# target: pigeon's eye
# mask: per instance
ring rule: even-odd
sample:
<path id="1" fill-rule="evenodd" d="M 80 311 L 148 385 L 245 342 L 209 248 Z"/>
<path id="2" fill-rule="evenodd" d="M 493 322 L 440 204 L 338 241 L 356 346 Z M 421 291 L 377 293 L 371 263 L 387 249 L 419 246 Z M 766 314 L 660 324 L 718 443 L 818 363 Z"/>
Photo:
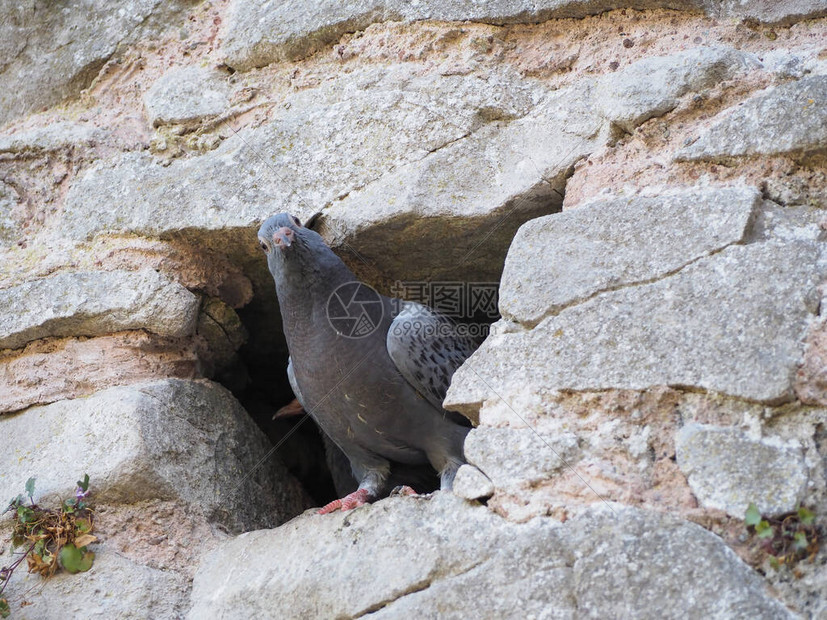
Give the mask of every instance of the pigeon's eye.
<path id="1" fill-rule="evenodd" d="M 270 252 L 269 251 L 269 248 L 266 242 L 260 239 L 259 242 L 261 249 L 266 253 Z"/>
<path id="2" fill-rule="evenodd" d="M 293 220 L 296 225 L 301 227 L 302 225 L 298 217 L 294 216 L 292 216 L 293 218 Z"/>

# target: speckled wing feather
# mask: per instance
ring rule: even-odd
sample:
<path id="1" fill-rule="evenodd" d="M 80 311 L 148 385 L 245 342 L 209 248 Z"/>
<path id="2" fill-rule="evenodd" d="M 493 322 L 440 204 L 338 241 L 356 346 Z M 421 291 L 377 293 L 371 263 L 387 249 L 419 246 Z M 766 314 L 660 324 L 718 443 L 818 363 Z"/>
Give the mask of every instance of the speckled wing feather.
<path id="1" fill-rule="evenodd" d="M 471 339 L 458 333 L 457 326 L 452 320 L 423 305 L 412 302 L 404 302 L 401 311 L 393 321 L 387 335 L 387 347 L 388 353 L 402 375 L 417 391 L 438 409 L 442 409 L 442 404 L 455 371 L 473 351 L 475 346 Z"/>

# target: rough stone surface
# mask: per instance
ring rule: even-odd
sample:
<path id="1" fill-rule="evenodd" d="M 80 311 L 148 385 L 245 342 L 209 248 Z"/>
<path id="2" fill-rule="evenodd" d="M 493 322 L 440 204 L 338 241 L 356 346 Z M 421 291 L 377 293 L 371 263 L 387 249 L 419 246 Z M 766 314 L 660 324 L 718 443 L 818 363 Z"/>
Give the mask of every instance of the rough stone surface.
<path id="1" fill-rule="evenodd" d="M 144 104 L 148 120 L 155 126 L 167 124 L 192 122 L 219 115 L 229 107 L 230 86 L 227 73 L 204 67 L 192 67 L 188 66 L 171 70 L 156 81 L 144 97 Z"/>
<path id="2" fill-rule="evenodd" d="M 699 47 L 672 55 L 645 59 L 630 65 L 622 71 L 608 74 L 599 80 L 595 95 L 599 110 L 603 116 L 626 132 L 631 132 L 644 121 L 665 114 L 678 106 L 681 97 L 690 92 L 698 96 L 709 88 L 737 74 L 759 66 L 758 61 L 750 55 L 730 48 L 720 47 Z"/>
<path id="3" fill-rule="evenodd" d="M 78 474 L 88 472 L 98 501 L 124 503 L 155 499 L 174 499 L 199 506 L 213 519 L 236 531 L 265 526 L 275 526 L 303 510 L 305 500 L 299 486 L 276 458 L 266 458 L 270 444 L 227 390 L 213 382 L 169 379 L 124 387 L 109 388 L 85 399 L 61 401 L 0 419 L 0 424 L 7 447 L 0 456 L 0 497 L 14 497 L 33 473 L 37 476 L 38 498 L 48 494 L 71 497 Z"/>
<path id="4" fill-rule="evenodd" d="M 547 318 L 531 331 L 503 330 L 487 339 L 480 349 L 457 371 L 446 399 L 445 407 L 461 409 L 473 416 L 482 401 L 526 390 L 551 390 L 644 389 L 658 385 L 682 386 L 719 392 L 758 401 L 777 402 L 791 399 L 793 374 L 801 358 L 807 326 L 818 305 L 815 288 L 824 276 L 816 243 L 765 243 L 729 247 L 715 255 L 699 260 L 670 277 L 648 284 L 606 293 Z"/>
<path id="5" fill-rule="evenodd" d="M 271 212 L 288 211 L 304 217 L 361 187 L 398 188 L 400 168 L 413 177 L 405 179 L 405 187 L 415 187 L 418 175 L 429 179 L 430 171 L 454 160 L 474 176 L 465 180 L 458 173 L 449 188 L 429 183 L 418 193 L 434 205 L 426 211 L 400 197 L 398 207 L 388 195 L 361 215 L 347 198 L 344 208 L 331 209 L 321 228 L 336 245 L 342 236 L 379 222 L 398 228 L 400 219 L 444 214 L 459 192 L 465 197 L 449 211 L 463 220 L 463 243 L 456 251 L 466 253 L 479 242 L 469 230 L 474 217 L 480 236 L 488 233 L 488 223 L 501 211 L 514 211 L 514 218 L 491 240 L 505 247 L 511 229 L 532 215 L 549 212 L 558 198 L 565 173 L 589 144 L 580 134 L 588 130 L 588 137 L 600 127 L 600 121 L 587 123 L 582 111 L 571 113 L 554 109 L 552 100 L 537 121 L 501 123 L 495 119 L 518 119 L 529 113 L 543 94 L 532 85 L 520 85 L 514 73 L 495 74 L 484 80 L 473 76 L 419 77 L 408 67 L 373 69 L 291 96 L 269 124 L 232 136 L 213 152 L 164 166 L 145 154 L 125 154 L 114 166 L 108 161 L 93 168 L 70 189 L 56 233 L 80 240 L 100 232 L 127 232 L 153 236 L 182 232 L 253 228 Z M 443 245 L 459 233 L 449 229 L 443 235 L 436 229 L 428 243 Z M 435 267 L 432 254 L 423 250 L 416 259 L 429 261 L 420 268 L 424 273 Z M 558 136 L 558 147 L 550 151 L 540 148 L 550 135 Z M 505 160 L 518 167 L 490 177 Z M 482 147 L 489 151 L 484 168 L 478 156 Z M 351 241 L 361 252 L 371 240 Z M 488 275 L 501 271 L 500 254 Z M 559 136 L 557 131 L 568 121 L 570 134 Z M 541 176 L 544 172 L 555 177 L 551 188 Z M 254 235 L 246 237 L 251 252 L 255 250 Z M 366 188 L 360 203 L 371 197 Z M 387 256 L 383 246 L 373 250 Z M 405 264 L 417 263 L 409 255 Z M 422 166 L 409 168 L 424 159 Z"/>
<path id="6" fill-rule="evenodd" d="M 83 0 L 80 5 L 71 6 L 65 2 L 48 2 L 4 3 L 0 9 L 0 38 L 3 42 L 0 51 L 0 124 L 42 107 L 51 105 L 78 92 L 89 84 L 103 63 L 114 54 L 120 44 L 133 42 L 142 36 L 152 38 L 181 18 L 184 10 L 191 3 L 186 0 L 167 2 L 160 0 L 133 0 L 115 5 L 104 0 Z"/>
<path id="7" fill-rule="evenodd" d="M 455 480 L 455 496 L 397 499 L 325 519 L 301 518 L 275 533 L 279 546 L 237 550 L 203 569 L 228 586 L 208 587 L 200 617 L 391 615 L 395 617 L 772 617 L 779 599 L 806 618 L 825 616 L 827 548 L 810 561 L 773 571 L 736 515 L 706 504 L 677 464 L 677 430 L 691 424 L 720 429 L 734 449 L 778 463 L 802 462 L 808 476 L 799 500 L 818 515 L 827 514 L 824 273 L 818 257 L 827 229 L 827 171 L 819 107 L 786 99 L 784 94 L 827 76 L 827 21 L 822 0 L 528 0 L 313 2 L 246 0 L 175 3 L 23 0 L 0 11 L 0 133 L 0 298 L 14 297 L 0 324 L 27 310 L 34 326 L 60 295 L 27 301 L 25 287 L 60 273 L 120 270 L 132 284 L 107 285 L 58 322 L 64 331 L 0 350 L 0 423 L 15 429 L 10 456 L 0 448 L 0 476 L 15 471 L 12 494 L 33 474 L 45 492 L 65 492 L 89 464 L 98 513 L 99 592 L 120 591 L 133 616 L 182 617 L 195 565 L 227 531 L 281 521 L 274 497 L 298 491 L 275 471 L 249 482 L 242 475 L 271 448 L 224 390 L 200 379 L 212 377 L 231 390 L 263 429 L 317 504 L 333 498 L 316 429 L 270 418 L 291 397 L 284 374 L 286 353 L 273 286 L 254 236 L 259 220 L 284 209 L 304 218 L 322 209 L 316 228 L 363 279 L 389 293 L 395 282 L 496 283 L 514 234 L 529 219 L 563 211 L 537 223 L 544 240 L 550 221 L 587 220 L 532 249 L 518 235 L 503 282 L 505 320 L 455 379 L 460 408 L 479 421 L 465 446 L 469 462 Z M 128 306 L 148 269 L 199 295 L 197 317 L 183 336 L 162 336 L 147 327 L 158 319 Z M 8 589 L 14 617 L 69 615 L 129 616 L 113 597 L 79 600 L 29 579 Z M 772 152 L 676 161 L 674 157 L 733 113 L 754 106 L 750 122 L 732 129 L 729 147 L 757 139 Z M 692 471 L 696 489 L 733 489 L 732 497 L 754 495 L 758 486 L 727 460 L 729 469 Z M 353 491 L 349 467 L 328 450 L 336 490 Z M 117 584 L 120 571 L 147 594 L 136 607 L 130 584 Z M 605 500 L 622 515 L 613 523 L 597 519 Z M 761 573 L 750 572 L 723 547 L 724 542 Z M 569 248 L 567 263 L 550 260 L 554 248 Z M 205 100 L 200 89 L 215 80 L 218 97 Z M 83 335 L 103 321 L 113 323 L 97 335 Z M 86 575 L 68 580 L 82 595 Z M 678 519 L 700 523 L 718 538 Z"/>
<path id="8" fill-rule="evenodd" d="M 798 20 L 827 15 L 827 2 L 823 0 L 793 0 L 786 2 L 778 2 L 774 0 L 720 0 L 709 5 L 721 4 L 717 15 L 726 18 L 751 19 L 769 23 L 792 23 Z"/>
<path id="9" fill-rule="evenodd" d="M 722 113 L 712 121 L 712 125 L 692 144 L 676 153 L 675 158 L 680 161 L 708 160 L 728 162 L 734 158 L 764 155 L 788 155 L 800 159 L 827 152 L 827 79 L 827 75 L 805 77 L 795 82 L 780 85 L 755 95 L 736 108 Z"/>
<path id="10" fill-rule="evenodd" d="M 802 402 L 813 405 L 827 405 L 827 323 L 824 319 L 823 313 L 827 309 L 823 300 L 821 304 L 822 315 L 818 321 L 814 323 L 808 336 L 803 363 L 797 372 L 796 383 L 796 394 Z"/>
<path id="11" fill-rule="evenodd" d="M 191 334 L 195 328 L 199 303 L 199 299 L 182 286 L 168 280 L 153 270 L 131 272 L 117 271 L 107 272 L 67 272 L 0 291 L 0 349 L 16 349 L 34 340 L 55 336 L 91 336 L 131 329 L 144 329 L 163 336 L 179 337 Z"/>
<path id="12" fill-rule="evenodd" d="M 221 545 L 204 559 L 194 581 L 190 618 L 218 615 L 225 618 L 335 616 L 357 617 L 373 611 L 379 617 L 514 617 L 518 608 L 520 617 L 617 617 L 702 616 L 716 618 L 751 615 L 772 618 L 792 617 L 785 609 L 768 595 L 760 578 L 714 535 L 697 526 L 670 517 L 620 506 L 600 506 L 562 525 L 543 518 L 521 525 L 509 523 L 450 494 L 439 493 L 430 500 L 411 498 L 390 499 L 349 513 L 324 517 L 305 515 L 276 530 L 249 533 Z M 372 575 L 371 588 L 353 587 L 367 574 Z M 400 523 L 417 523 L 405 536 L 398 536 Z M 297 547 L 304 550 L 285 563 L 284 556 Z M 594 587 L 599 574 L 601 587 Z"/>
<path id="13" fill-rule="evenodd" d="M 580 454 L 577 437 L 569 433 L 561 433 L 551 441 L 529 428 L 500 428 L 480 427 L 471 431 L 465 443 L 465 454 L 468 461 L 478 467 L 491 481 L 497 489 L 512 489 L 521 485 L 530 485 L 549 478 L 575 463 Z"/>
<path id="14" fill-rule="evenodd" d="M 48 339 L 34 342 L 21 349 L 0 351 L 0 414 L 18 411 L 28 407 L 87 395 L 114 385 L 126 385 L 163 377 L 196 378 L 199 374 L 199 358 L 194 345 L 186 340 L 160 338 L 141 331 L 121 333 L 89 339 L 78 338 Z"/>
<path id="15" fill-rule="evenodd" d="M 92 548 L 96 553 L 93 567 L 87 572 L 75 575 L 61 571 L 47 581 L 38 575 L 26 573 L 25 564 L 13 574 L 4 594 L 8 596 L 14 617 L 29 619 L 53 618 L 67 615 L 98 619 L 152 617 L 166 620 L 180 617 L 186 610 L 185 602 L 189 587 L 186 577 L 178 573 L 149 567 L 126 558 L 105 546 L 93 544 Z M 4 544 L 0 550 L 0 565 L 6 566 L 16 559 L 7 552 L 8 546 Z M 11 533 L 0 529 L 0 535 Z M 25 600 L 25 606 L 17 607 Z"/>
<path id="16" fill-rule="evenodd" d="M 768 441 L 752 439 L 736 429 L 715 427 L 707 425 L 687 424 L 678 433 L 676 443 L 678 465 L 687 476 L 692 490 L 705 507 L 720 509 L 742 519 L 751 501 L 755 504 L 763 515 L 777 515 L 794 510 L 802 499 L 808 476 L 801 449 L 793 446 L 776 445 Z"/>
<path id="17" fill-rule="evenodd" d="M 483 499 L 491 496 L 494 492 L 494 487 L 490 479 L 481 472 L 476 467 L 466 464 L 460 467 L 455 478 L 452 489 L 455 495 L 470 500 Z"/>
<path id="18" fill-rule="evenodd" d="M 445 21 L 466 21 L 496 24 L 540 22 L 550 18 L 578 18 L 618 8 L 646 9 L 665 8 L 687 11 L 705 11 L 710 17 L 749 19 L 771 23 L 790 22 L 827 13 L 827 4 L 822 0 L 796 0 L 782 5 L 771 0 L 694 0 L 679 2 L 672 0 L 636 0 L 621 2 L 610 0 L 516 0 L 451 3 L 429 0 L 410 2 L 395 0 L 366 0 L 344 4 L 328 0 L 310 5 L 260 0 L 239 0 L 234 5 L 224 39 L 222 54 L 227 65 L 242 71 L 279 61 L 296 59 L 318 51 L 335 42 L 345 33 L 362 30 L 375 22 L 432 20 Z"/>
<path id="19" fill-rule="evenodd" d="M 504 233 L 509 240 L 513 226 L 529 218 L 558 210 L 566 177 L 574 164 L 607 138 L 603 123 L 592 114 L 589 105 L 590 87 L 562 90 L 551 95 L 526 116 L 508 123 L 494 123 L 415 162 L 406 165 L 334 203 L 325 213 L 334 223 L 333 245 L 343 238 L 350 238 L 369 260 L 381 257 L 392 274 L 410 272 L 410 264 L 426 264 L 431 277 L 440 278 L 440 268 L 426 258 L 445 245 L 452 254 L 444 260 L 443 270 L 459 263 L 466 267 L 467 277 L 472 280 L 480 270 L 490 276 L 501 270 L 499 235 Z M 457 222 L 418 242 L 396 260 L 391 248 L 398 245 L 401 231 L 402 238 L 422 239 L 422 221 L 448 215 L 457 218 Z M 467 233 L 471 218 L 480 220 L 481 237 Z M 479 269 L 494 256 L 497 264 L 485 269 Z"/>
<path id="20" fill-rule="evenodd" d="M 500 294 L 500 311 L 505 318 L 525 324 L 535 324 L 546 315 L 556 313 L 573 303 L 587 299 L 597 293 L 662 277 L 702 257 L 741 240 L 762 197 L 756 188 L 711 188 L 664 193 L 654 196 L 637 196 L 596 201 L 560 213 L 529 221 L 518 231 L 505 263 Z"/>
<path id="21" fill-rule="evenodd" d="M 0 181 L 0 246 L 13 242 L 19 231 L 19 227 L 14 215 L 14 211 L 19 203 L 19 195 L 13 187 Z"/>
<path id="22" fill-rule="evenodd" d="M 109 133 L 92 125 L 65 121 L 52 124 L 47 126 L 11 134 L 0 135 L 0 153 L 34 153 L 64 149 L 81 145 L 92 145 L 104 141 Z"/>

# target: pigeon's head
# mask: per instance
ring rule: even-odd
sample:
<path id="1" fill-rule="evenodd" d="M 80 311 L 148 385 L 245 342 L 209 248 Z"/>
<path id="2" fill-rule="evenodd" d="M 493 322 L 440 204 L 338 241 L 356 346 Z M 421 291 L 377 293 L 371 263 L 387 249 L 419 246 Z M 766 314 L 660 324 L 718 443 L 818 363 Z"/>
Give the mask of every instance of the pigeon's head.
<path id="1" fill-rule="evenodd" d="M 317 216 L 313 216 L 304 226 L 297 217 L 286 213 L 280 213 L 269 218 L 263 223 L 258 232 L 258 239 L 261 249 L 265 252 L 270 270 L 274 277 L 287 271 L 295 271 L 306 272 L 318 269 L 318 264 L 335 256 L 321 236 L 309 227 Z"/>

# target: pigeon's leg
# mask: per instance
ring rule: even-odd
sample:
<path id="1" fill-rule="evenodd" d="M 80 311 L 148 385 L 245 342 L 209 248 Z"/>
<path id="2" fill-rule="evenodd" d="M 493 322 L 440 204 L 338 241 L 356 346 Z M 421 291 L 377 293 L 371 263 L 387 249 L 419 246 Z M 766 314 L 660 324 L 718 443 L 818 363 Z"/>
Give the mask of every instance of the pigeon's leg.
<path id="1" fill-rule="evenodd" d="M 451 490 L 452 488 L 454 479 L 459 468 L 464 463 L 456 459 L 448 459 L 444 467 L 440 471 L 440 486 L 441 490 Z"/>
<path id="2" fill-rule="evenodd" d="M 371 502 L 379 498 L 382 489 L 389 474 L 390 467 L 386 460 L 383 465 L 377 468 L 367 469 L 351 461 L 354 476 L 361 481 L 357 490 L 340 499 L 334 500 L 319 510 L 317 514 L 326 514 L 339 510 L 346 511 Z"/>
<path id="3" fill-rule="evenodd" d="M 470 429 L 456 425 L 450 424 L 441 436 L 442 442 L 434 446 L 427 453 L 428 460 L 440 476 L 440 489 L 445 490 L 451 490 L 455 476 L 460 466 L 465 463 L 463 456 L 463 446 L 465 437 Z"/>

